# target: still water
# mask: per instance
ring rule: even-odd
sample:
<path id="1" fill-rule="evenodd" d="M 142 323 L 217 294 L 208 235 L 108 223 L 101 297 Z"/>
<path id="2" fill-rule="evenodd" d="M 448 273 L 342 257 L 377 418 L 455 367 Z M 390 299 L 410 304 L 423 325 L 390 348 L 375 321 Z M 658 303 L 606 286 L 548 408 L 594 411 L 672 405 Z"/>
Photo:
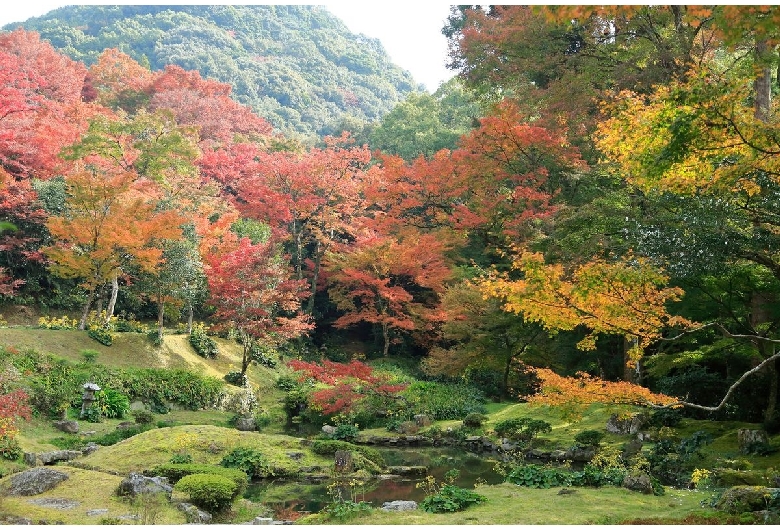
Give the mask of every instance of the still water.
<path id="1" fill-rule="evenodd" d="M 460 449 L 444 448 L 407 449 L 393 448 L 378 448 L 388 466 L 425 466 L 428 470 L 428 475 L 434 476 L 439 482 L 444 481 L 444 475 L 451 470 L 458 470 L 459 474 L 454 483 L 460 487 L 472 489 L 477 482 L 496 484 L 503 482 L 503 477 L 494 470 L 496 461 L 483 458 Z M 254 482 L 249 488 L 245 496 L 251 500 L 272 506 L 279 514 L 289 510 L 316 513 L 333 500 L 333 494 L 327 490 L 330 480 L 317 484 L 303 482 L 276 480 Z M 426 495 L 423 489 L 415 487 L 425 476 L 367 480 L 364 485 L 355 487 L 345 498 L 353 497 L 356 502 L 364 501 L 369 502 L 376 507 L 380 507 L 384 502 L 396 500 L 411 500 L 420 502 Z"/>

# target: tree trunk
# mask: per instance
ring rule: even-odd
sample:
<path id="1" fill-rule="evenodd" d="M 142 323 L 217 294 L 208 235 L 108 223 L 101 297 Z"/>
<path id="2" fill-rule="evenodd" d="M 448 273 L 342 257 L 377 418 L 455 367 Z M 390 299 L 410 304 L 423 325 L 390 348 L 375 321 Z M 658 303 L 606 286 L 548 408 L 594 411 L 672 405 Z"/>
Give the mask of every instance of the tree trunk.
<path id="1" fill-rule="evenodd" d="M 775 415 L 777 399 L 778 399 L 778 374 L 776 364 L 776 362 L 771 362 L 766 366 L 767 373 L 770 379 L 769 382 L 770 386 L 769 391 L 767 405 L 764 415 L 764 422 L 768 423 L 773 420 Z"/>
<path id="2" fill-rule="evenodd" d="M 84 306 L 78 328 L 80 330 L 84 330 L 86 326 L 86 323 L 93 300 L 95 293 L 94 289 L 88 292 L 87 300 Z"/>
<path id="3" fill-rule="evenodd" d="M 623 347 L 624 351 L 623 366 L 623 381 L 634 383 L 637 378 L 637 367 L 631 365 L 633 361 L 628 353 L 637 346 L 638 339 L 635 336 L 630 339 L 628 337 L 624 337 L 624 343 Z"/>
<path id="4" fill-rule="evenodd" d="M 118 294 L 118 273 L 112 277 L 111 288 L 111 295 L 109 301 L 108 307 L 107 307 L 105 323 L 109 324 L 110 320 L 114 313 L 115 307 L 116 302 Z"/>
<path id="5" fill-rule="evenodd" d="M 389 352 L 390 340 L 389 327 L 387 323 L 382 323 L 383 341 L 384 339 L 383 350 L 383 357 L 387 357 Z"/>
<path id="6" fill-rule="evenodd" d="M 761 121 L 767 121 L 769 117 L 771 105 L 771 98 L 772 74 L 771 69 L 768 63 L 768 55 L 771 50 L 765 40 L 756 41 L 755 50 L 755 66 L 757 73 L 753 83 L 754 99 L 754 112 L 755 118 Z"/>
<path id="7" fill-rule="evenodd" d="M 189 301 L 188 306 L 187 331 L 188 334 L 191 334 L 192 332 L 194 316 L 193 304 Z"/>
<path id="8" fill-rule="evenodd" d="M 158 298 L 158 338 L 161 343 L 163 337 L 164 317 L 164 302 L 161 295 Z"/>
<path id="9" fill-rule="evenodd" d="M 307 303 L 305 313 L 311 317 L 313 314 L 315 303 L 315 297 L 319 275 L 322 257 L 320 251 L 320 243 L 318 240 L 317 247 L 311 281 L 310 293 L 310 297 Z"/>

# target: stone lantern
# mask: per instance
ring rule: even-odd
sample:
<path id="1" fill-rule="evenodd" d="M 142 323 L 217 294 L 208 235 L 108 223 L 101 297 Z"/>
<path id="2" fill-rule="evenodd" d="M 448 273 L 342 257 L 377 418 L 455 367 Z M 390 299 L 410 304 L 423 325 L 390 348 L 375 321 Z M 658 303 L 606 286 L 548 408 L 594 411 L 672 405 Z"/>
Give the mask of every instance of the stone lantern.
<path id="1" fill-rule="evenodd" d="M 96 399 L 95 392 L 101 390 L 100 386 L 92 382 L 88 382 L 83 385 L 84 392 L 82 398 L 82 406 L 81 410 L 80 417 L 84 417 L 86 411 L 91 407 L 93 403 Z"/>

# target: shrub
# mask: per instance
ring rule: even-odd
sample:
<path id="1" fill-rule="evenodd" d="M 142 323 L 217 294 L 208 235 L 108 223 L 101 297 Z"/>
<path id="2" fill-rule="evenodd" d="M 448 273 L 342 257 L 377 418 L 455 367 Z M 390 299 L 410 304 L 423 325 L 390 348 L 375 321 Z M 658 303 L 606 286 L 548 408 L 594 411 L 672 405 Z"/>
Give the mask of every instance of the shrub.
<path id="1" fill-rule="evenodd" d="M 409 385 L 401 394 L 411 406 L 410 414 L 426 414 L 434 420 L 454 420 L 463 418 L 471 413 L 484 413 L 486 400 L 483 394 L 477 389 L 468 385 L 418 381 Z"/>
<path id="2" fill-rule="evenodd" d="M 247 376 L 237 371 L 232 371 L 227 373 L 224 377 L 225 381 L 235 386 L 242 387 L 246 386 L 248 382 Z"/>
<path id="3" fill-rule="evenodd" d="M 194 325 L 189 337 L 189 342 L 197 354 L 208 359 L 214 359 L 219 353 L 217 344 L 212 338 L 208 336 L 205 325 L 200 323 Z"/>
<path id="4" fill-rule="evenodd" d="M 193 459 L 191 454 L 183 451 L 179 451 L 173 455 L 169 461 L 170 464 L 191 464 Z"/>
<path id="5" fill-rule="evenodd" d="M 132 417 L 133 415 L 134 421 L 138 424 L 149 424 L 153 423 L 154 419 L 154 415 L 151 411 L 143 410 L 137 410 L 132 412 Z"/>
<path id="6" fill-rule="evenodd" d="M 499 436 L 522 442 L 531 442 L 538 434 L 543 433 L 551 432 L 552 428 L 550 424 L 542 420 L 537 420 L 529 418 L 514 418 L 497 422 L 494 427 L 494 431 Z"/>
<path id="7" fill-rule="evenodd" d="M 265 476 L 271 473 L 270 463 L 262 453 L 254 449 L 245 447 L 237 447 L 223 457 L 219 465 L 229 468 L 235 468 L 239 469 L 251 477 L 260 477 Z"/>
<path id="8" fill-rule="evenodd" d="M 158 347 L 162 345 L 163 341 L 162 337 L 158 329 L 154 329 L 147 332 L 146 335 L 149 340 L 153 346 Z"/>
<path id="9" fill-rule="evenodd" d="M 102 415 L 108 418 L 116 418 L 121 419 L 130 411 L 130 405 L 128 397 L 120 392 L 110 388 L 106 388 L 101 391 L 97 392 L 97 396 L 96 404 L 99 411 Z"/>
<path id="10" fill-rule="evenodd" d="M 486 501 L 486 497 L 475 492 L 450 484 L 446 484 L 436 494 L 428 496 L 420 503 L 420 508 L 427 512 L 438 513 L 462 511 L 472 505 L 479 504 Z"/>
<path id="11" fill-rule="evenodd" d="M 23 451 L 15 437 L 6 435 L 0 436 L 0 457 L 9 460 L 16 460 L 23 455 Z"/>
<path id="12" fill-rule="evenodd" d="M 478 413 L 469 413 L 463 420 L 463 426 L 470 428 L 478 428 L 482 427 L 483 423 L 487 418 L 485 415 Z"/>
<path id="13" fill-rule="evenodd" d="M 683 417 L 680 411 L 675 409 L 659 409 L 650 416 L 649 422 L 652 426 L 659 427 L 675 427 L 682 421 Z"/>
<path id="14" fill-rule="evenodd" d="M 361 455 L 379 467 L 383 467 L 385 463 L 384 459 L 379 451 L 373 448 L 366 446 L 353 444 L 345 441 L 335 440 L 318 440 L 316 439 L 312 441 L 310 448 L 313 453 L 323 456 L 335 456 L 336 451 L 350 451 Z"/>
<path id="15" fill-rule="evenodd" d="M 335 431 L 328 436 L 335 440 L 339 440 L 352 441 L 358 436 L 359 432 L 358 427 L 352 424 L 340 424 L 335 427 Z"/>
<path id="16" fill-rule="evenodd" d="M 575 435 L 574 439 L 577 444 L 582 447 L 595 447 L 599 446 L 601 442 L 605 435 L 605 433 L 601 431 L 595 430 L 585 430 Z"/>
<path id="17" fill-rule="evenodd" d="M 172 463 L 159 465 L 151 470 L 151 474 L 155 476 L 163 476 L 169 479 L 170 483 L 176 484 L 183 478 L 190 475 L 199 474 L 210 474 L 219 475 L 229 479 L 235 483 L 236 487 L 236 495 L 242 494 L 246 489 L 248 485 L 248 479 L 247 474 L 238 469 L 227 468 L 215 465 L 205 464 L 195 464 L 187 462 L 183 463 Z"/>
<path id="18" fill-rule="evenodd" d="M 570 473 L 562 469 L 532 464 L 513 467 L 505 477 L 505 481 L 521 486 L 543 489 L 554 487 L 571 485 L 572 478 Z"/>
<path id="19" fill-rule="evenodd" d="M 210 512 L 220 512 L 228 508 L 232 503 L 236 495 L 236 484 L 228 478 L 217 474 L 192 474 L 184 477 L 176 483 L 175 489 L 188 494 L 192 503 Z"/>
<path id="20" fill-rule="evenodd" d="M 91 338 L 102 344 L 106 346 L 111 346 L 113 342 L 113 337 L 111 331 L 103 327 L 90 327 L 87 331 L 87 335 Z"/>
<path id="21" fill-rule="evenodd" d="M 99 355 L 98 351 L 90 349 L 81 350 L 81 354 L 85 362 L 89 364 L 95 364 L 96 360 Z"/>
<path id="22" fill-rule="evenodd" d="M 300 386 L 300 384 L 296 378 L 292 376 L 288 375 L 281 375 L 275 383 L 275 387 L 286 392 L 294 389 Z"/>
<path id="23" fill-rule="evenodd" d="M 98 423 L 102 422 L 102 417 L 100 409 L 94 404 L 88 408 L 81 414 L 81 418 L 90 423 Z"/>

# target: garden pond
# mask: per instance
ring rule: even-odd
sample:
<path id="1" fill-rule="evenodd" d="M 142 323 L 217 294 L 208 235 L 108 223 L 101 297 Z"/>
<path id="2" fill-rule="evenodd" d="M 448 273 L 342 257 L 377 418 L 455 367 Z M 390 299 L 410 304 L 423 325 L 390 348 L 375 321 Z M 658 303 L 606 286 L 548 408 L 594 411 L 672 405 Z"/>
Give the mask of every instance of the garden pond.
<path id="1" fill-rule="evenodd" d="M 388 466 L 425 466 L 428 475 L 432 476 L 439 482 L 445 481 L 445 475 L 453 470 L 458 472 L 454 484 L 463 488 L 473 489 L 476 483 L 495 484 L 503 483 L 503 476 L 495 470 L 497 460 L 480 456 L 462 449 L 448 448 L 378 448 Z M 315 483 L 311 481 L 274 479 L 257 481 L 250 485 L 245 496 L 252 501 L 263 503 L 273 508 L 278 515 L 290 511 L 316 513 L 332 501 L 337 494 L 330 486 L 334 481 L 330 479 Z M 419 502 L 426 496 L 424 489 L 417 486 L 426 479 L 426 474 L 415 476 L 394 476 L 386 478 L 378 477 L 354 484 L 347 492 L 342 491 L 343 499 L 368 502 L 380 508 L 384 502 L 399 500 L 411 500 Z"/>

